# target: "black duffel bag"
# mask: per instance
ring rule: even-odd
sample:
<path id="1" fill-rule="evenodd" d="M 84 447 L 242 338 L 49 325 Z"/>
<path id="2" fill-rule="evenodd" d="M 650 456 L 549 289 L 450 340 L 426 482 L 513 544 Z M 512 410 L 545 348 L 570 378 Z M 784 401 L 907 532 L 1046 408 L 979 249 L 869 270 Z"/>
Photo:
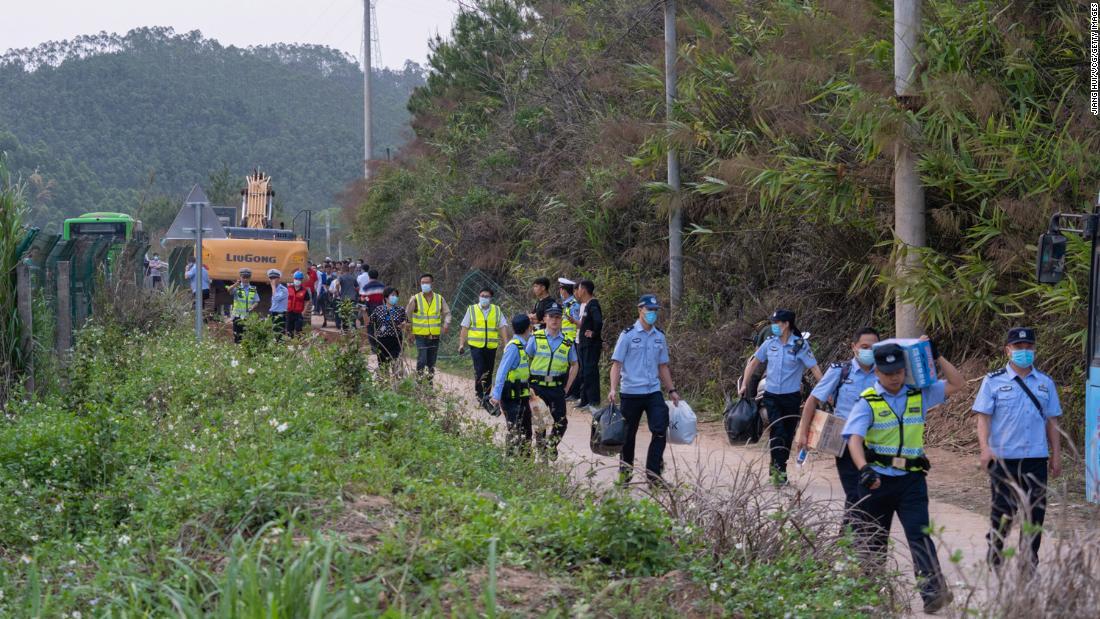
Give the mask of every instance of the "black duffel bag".
<path id="1" fill-rule="evenodd" d="M 740 445 L 757 442 L 761 437 L 763 430 L 763 425 L 754 399 L 742 398 L 735 402 L 731 400 L 727 405 L 724 415 L 724 424 L 729 442 L 733 445 Z"/>
<path id="2" fill-rule="evenodd" d="M 625 423 L 620 407 L 614 404 L 609 405 L 593 413 L 590 435 L 590 447 L 593 453 L 606 456 L 613 456 L 618 455 L 625 440 Z"/>

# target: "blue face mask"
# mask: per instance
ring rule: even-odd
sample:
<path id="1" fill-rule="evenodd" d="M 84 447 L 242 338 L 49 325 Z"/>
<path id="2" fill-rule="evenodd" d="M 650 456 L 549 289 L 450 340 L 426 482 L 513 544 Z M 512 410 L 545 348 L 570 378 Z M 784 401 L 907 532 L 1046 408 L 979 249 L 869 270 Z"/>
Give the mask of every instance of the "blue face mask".
<path id="1" fill-rule="evenodd" d="M 857 352 L 857 361 L 864 366 L 873 367 L 875 363 L 873 350 L 869 349 L 859 349 Z"/>
<path id="2" fill-rule="evenodd" d="M 479 297 L 479 302 L 480 306 L 484 308 L 489 306 L 491 302 L 491 298 L 487 297 Z"/>
<path id="3" fill-rule="evenodd" d="M 1034 350 L 1022 349 L 1017 350 L 1013 350 L 1010 356 L 1012 363 L 1021 368 L 1028 368 L 1033 364 L 1035 355 Z"/>
<path id="4" fill-rule="evenodd" d="M 644 318 L 646 322 L 650 325 L 654 325 L 658 318 L 658 312 L 654 310 L 649 310 L 644 313 Z"/>
<path id="5" fill-rule="evenodd" d="M 423 293 L 427 293 L 431 292 L 433 286 L 429 283 L 421 283 L 420 287 Z"/>
<path id="6" fill-rule="evenodd" d="M 774 336 L 778 336 L 781 335 L 781 327 L 777 324 L 772 322 L 771 327 L 771 331 Z"/>
<path id="7" fill-rule="evenodd" d="M 397 305 L 399 300 L 399 296 L 397 295 L 391 295 L 389 298 L 389 302 L 390 304 L 395 306 Z"/>

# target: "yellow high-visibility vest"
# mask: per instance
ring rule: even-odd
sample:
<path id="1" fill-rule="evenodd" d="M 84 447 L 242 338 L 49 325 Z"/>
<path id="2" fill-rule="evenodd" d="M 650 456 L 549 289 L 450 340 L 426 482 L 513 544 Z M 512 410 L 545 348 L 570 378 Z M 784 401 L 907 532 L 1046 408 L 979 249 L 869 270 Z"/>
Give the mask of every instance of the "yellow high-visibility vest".
<path id="1" fill-rule="evenodd" d="M 578 325 L 571 319 L 571 313 L 575 307 L 579 304 L 576 299 L 572 299 L 564 303 L 563 310 L 562 326 L 561 330 L 567 340 L 571 342 L 575 341 L 577 333 Z"/>
<path id="2" fill-rule="evenodd" d="M 442 299 L 438 294 L 434 294 L 430 303 L 425 297 L 423 293 L 417 293 L 414 297 L 415 309 L 411 316 L 412 331 L 414 336 L 427 336 L 436 337 L 440 336 L 442 327 Z"/>
<path id="3" fill-rule="evenodd" d="M 489 307 L 488 317 L 483 313 L 479 305 L 470 307 L 471 321 L 468 334 L 467 343 L 472 347 L 494 349 L 498 348 L 499 342 L 497 335 L 497 326 L 500 320 L 500 309 L 492 303 Z"/>
<path id="4" fill-rule="evenodd" d="M 915 460 L 924 458 L 923 442 L 924 422 L 921 390 L 913 388 L 908 389 L 904 411 L 898 412 L 891 409 L 885 399 L 872 387 L 861 393 L 861 397 L 869 403 L 872 411 L 872 422 L 864 437 L 868 461 L 889 466 L 892 458 L 901 457 L 908 461 L 905 470 L 912 471 L 922 471 L 927 468 Z"/>

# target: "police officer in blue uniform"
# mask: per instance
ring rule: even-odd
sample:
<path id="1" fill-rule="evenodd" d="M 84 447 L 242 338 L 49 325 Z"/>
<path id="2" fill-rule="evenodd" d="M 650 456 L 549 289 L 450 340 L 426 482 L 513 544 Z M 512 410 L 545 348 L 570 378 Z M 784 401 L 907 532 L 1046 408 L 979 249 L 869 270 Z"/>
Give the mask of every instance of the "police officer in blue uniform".
<path id="1" fill-rule="evenodd" d="M 779 308 L 771 317 L 771 336 L 760 345 L 746 366 L 739 394 L 744 397 L 751 377 L 761 362 L 767 362 L 766 388 L 761 405 L 767 410 L 769 426 L 769 444 L 773 482 L 779 485 L 785 484 L 787 479 L 787 465 L 800 414 L 802 376 L 808 368 L 819 382 L 822 378 L 822 373 L 807 342 L 803 339 L 796 325 L 794 312 Z"/>
<path id="2" fill-rule="evenodd" d="M 872 348 L 880 339 L 879 333 L 871 327 L 863 327 L 856 332 L 851 343 L 853 358 L 847 362 L 832 364 L 815 387 L 803 407 L 800 434 L 795 437 L 792 451 L 797 454 L 806 446 L 809 429 L 816 411 L 826 403 L 831 404 L 834 415 L 845 421 L 863 392 L 874 385 L 877 379 L 874 369 L 874 356 Z M 859 472 L 852 462 L 850 454 L 846 448 L 843 454 L 836 458 L 837 471 L 845 497 L 845 509 L 844 524 L 850 523 L 850 509 L 858 500 L 858 486 Z"/>
<path id="3" fill-rule="evenodd" d="M 568 424 L 565 395 L 576 378 L 578 371 L 578 361 L 574 342 L 567 339 L 562 331 L 562 317 L 565 310 L 558 303 L 552 303 L 546 307 L 542 319 L 546 327 L 535 332 L 525 345 L 525 350 L 530 360 L 530 383 L 535 393 L 545 401 L 554 420 L 548 445 L 541 436 L 536 436 L 536 442 L 545 449 L 547 457 L 552 461 L 558 458 L 558 446 L 564 435 Z"/>
<path id="4" fill-rule="evenodd" d="M 895 513 L 905 532 L 925 612 L 931 614 L 949 604 L 953 597 L 943 577 L 934 542 L 928 533 L 929 519 L 926 473 L 930 465 L 923 449 L 924 425 L 928 410 L 940 405 L 951 395 L 965 386 L 965 380 L 958 370 L 932 347 L 939 374 L 945 378 L 921 389 L 906 386 L 906 368 L 903 350 L 897 343 L 885 343 L 873 348 L 877 380 L 873 387 L 863 392 L 850 411 L 843 432 L 853 464 L 860 472 L 858 509 L 869 526 L 859 528 L 876 564 L 885 560 L 890 529 Z"/>
<path id="5" fill-rule="evenodd" d="M 1036 339 L 1034 329 L 1025 327 L 1014 327 L 1008 331 L 1004 350 L 1009 360 L 1007 366 L 988 374 L 983 381 L 973 406 L 976 415 L 982 467 L 989 471 L 992 497 L 987 561 L 996 568 L 1002 564 L 1004 540 L 1018 512 L 1023 512 L 1024 521 L 1041 529 L 1045 516 L 1048 473 L 1055 478 L 1061 474 L 1061 454 L 1058 418 L 1062 412 L 1056 386 L 1051 378 L 1033 367 Z M 1037 566 L 1041 535 L 1022 526 L 1020 548 L 1030 561 L 1029 567 Z M 1026 499 L 1021 506 L 1019 498 Z"/>
<path id="6" fill-rule="evenodd" d="M 642 414 L 645 413 L 651 436 L 646 462 L 647 481 L 651 484 L 658 484 L 662 482 L 663 460 L 669 422 L 669 410 L 661 391 L 663 385 L 674 405 L 680 403 L 680 396 L 672 381 L 667 342 L 664 332 L 655 326 L 659 315 L 660 305 L 655 295 L 647 294 L 640 297 L 638 305 L 638 320 L 620 334 L 613 352 L 610 376 L 609 401 L 616 404 L 621 398 L 621 408 L 626 428 L 626 435 L 620 458 L 620 483 L 628 483 L 632 477 L 636 437 Z"/>
<path id="7" fill-rule="evenodd" d="M 532 324 L 527 314 L 515 314 L 511 322 L 514 336 L 505 347 L 490 395 L 490 403 L 504 412 L 507 426 L 507 443 L 509 454 L 528 454 L 533 433 L 532 428 L 532 414 L 530 406 L 529 368 L 530 362 L 526 352 L 526 346 L 532 334 Z"/>

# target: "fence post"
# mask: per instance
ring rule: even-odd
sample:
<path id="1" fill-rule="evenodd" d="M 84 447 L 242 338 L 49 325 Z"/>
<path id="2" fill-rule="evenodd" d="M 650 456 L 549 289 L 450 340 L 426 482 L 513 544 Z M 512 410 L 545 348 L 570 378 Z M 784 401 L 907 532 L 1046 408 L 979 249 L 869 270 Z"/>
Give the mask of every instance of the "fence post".
<path id="1" fill-rule="evenodd" d="M 32 287 L 29 266 L 24 262 L 20 261 L 16 268 L 17 280 L 17 308 L 21 326 L 20 339 L 20 346 L 24 360 L 25 380 L 25 387 L 27 392 L 32 394 L 35 390 L 34 373 L 33 321 Z"/>
<path id="2" fill-rule="evenodd" d="M 57 261 L 57 320 L 56 351 L 63 364 L 67 358 L 68 352 L 72 347 L 72 309 L 71 286 L 71 261 Z"/>

